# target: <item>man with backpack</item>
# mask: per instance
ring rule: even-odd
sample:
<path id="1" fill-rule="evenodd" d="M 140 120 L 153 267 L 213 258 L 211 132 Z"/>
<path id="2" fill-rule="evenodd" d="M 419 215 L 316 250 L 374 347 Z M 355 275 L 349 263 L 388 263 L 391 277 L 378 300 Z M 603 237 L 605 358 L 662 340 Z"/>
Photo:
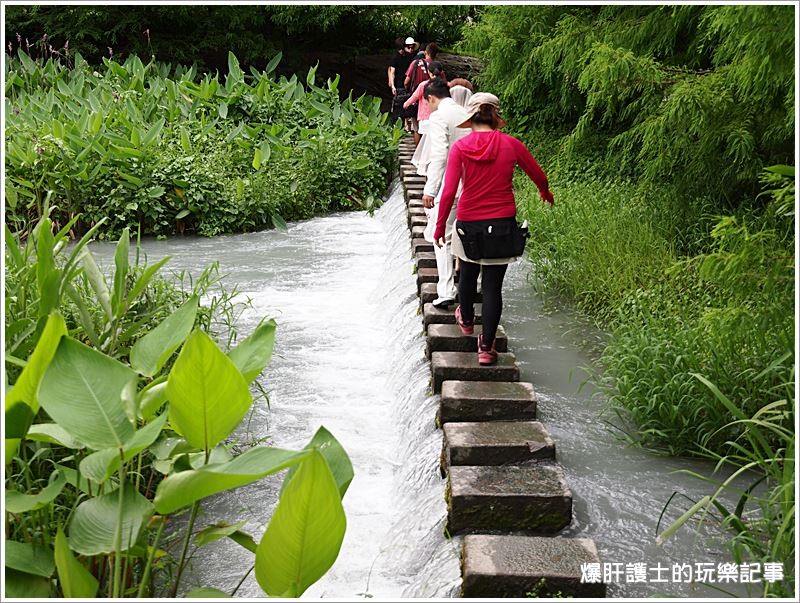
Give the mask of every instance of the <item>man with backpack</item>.
<path id="1" fill-rule="evenodd" d="M 403 118 L 405 123 L 410 114 L 403 109 L 403 104 L 411 94 L 411 90 L 405 85 L 405 75 L 413 61 L 419 45 L 412 37 L 407 37 L 404 42 L 402 38 L 397 39 L 397 51 L 394 55 L 387 70 L 388 85 L 392 93 L 392 101 L 391 114 L 393 119 Z M 410 129 L 410 124 L 406 122 L 406 128 Z"/>

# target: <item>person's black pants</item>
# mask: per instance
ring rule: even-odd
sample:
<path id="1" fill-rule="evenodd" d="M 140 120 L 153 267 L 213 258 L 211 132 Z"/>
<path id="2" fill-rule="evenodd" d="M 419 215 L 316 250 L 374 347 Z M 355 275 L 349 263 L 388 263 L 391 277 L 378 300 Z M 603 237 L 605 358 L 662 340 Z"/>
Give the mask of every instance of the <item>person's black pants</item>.
<path id="1" fill-rule="evenodd" d="M 461 308 L 462 318 L 467 322 L 474 321 L 474 304 L 477 292 L 477 282 L 478 276 L 482 268 L 482 277 L 481 284 L 483 299 L 482 306 L 483 344 L 489 346 L 493 343 L 499 323 L 502 311 L 502 284 L 507 268 L 507 264 L 497 265 L 483 265 L 461 260 L 460 265 L 460 272 L 458 285 L 459 301 Z"/>

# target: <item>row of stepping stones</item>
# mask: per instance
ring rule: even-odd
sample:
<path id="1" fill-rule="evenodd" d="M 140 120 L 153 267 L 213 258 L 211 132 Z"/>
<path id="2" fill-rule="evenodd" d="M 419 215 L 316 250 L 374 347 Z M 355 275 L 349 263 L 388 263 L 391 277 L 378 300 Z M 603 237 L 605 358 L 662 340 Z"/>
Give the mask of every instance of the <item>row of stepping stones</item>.
<path id="1" fill-rule="evenodd" d="M 463 597 L 502 597 L 557 596 L 604 597 L 605 584 L 581 582 L 582 564 L 600 563 L 596 547 L 591 539 L 557 537 L 558 532 L 570 525 L 572 517 L 572 496 L 562 468 L 555 461 L 555 444 L 541 423 L 536 421 L 537 401 L 532 384 L 520 381 L 520 372 L 514 355 L 508 351 L 507 333 L 500 327 L 497 334 L 498 364 L 489 367 L 477 364 L 477 337 L 481 331 L 481 305 L 477 302 L 475 335 L 464 336 L 455 324 L 454 307 L 442 310 L 433 306 L 438 276 L 433 245 L 422 237 L 427 221 L 421 199 L 425 180 L 411 163 L 414 147 L 411 139 L 404 139 L 399 146 L 400 174 L 405 191 L 412 252 L 416 265 L 417 284 L 427 342 L 426 353 L 431 362 L 433 392 L 441 395 L 438 421 L 443 430 L 442 475 L 447 477 L 446 497 L 448 504 L 447 532 L 451 535 L 464 534 L 461 558 Z"/>

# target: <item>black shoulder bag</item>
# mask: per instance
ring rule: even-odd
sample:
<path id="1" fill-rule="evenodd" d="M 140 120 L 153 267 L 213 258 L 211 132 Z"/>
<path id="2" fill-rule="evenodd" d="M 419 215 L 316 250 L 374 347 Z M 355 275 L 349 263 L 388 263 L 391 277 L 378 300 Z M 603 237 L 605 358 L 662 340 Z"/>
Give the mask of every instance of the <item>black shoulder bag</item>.
<path id="1" fill-rule="evenodd" d="M 526 242 L 529 236 L 529 231 L 527 227 L 518 225 L 515 217 L 475 221 L 456 221 L 455 229 L 460 239 L 467 258 L 474 260 L 508 258 L 521 256 L 525 249 Z"/>

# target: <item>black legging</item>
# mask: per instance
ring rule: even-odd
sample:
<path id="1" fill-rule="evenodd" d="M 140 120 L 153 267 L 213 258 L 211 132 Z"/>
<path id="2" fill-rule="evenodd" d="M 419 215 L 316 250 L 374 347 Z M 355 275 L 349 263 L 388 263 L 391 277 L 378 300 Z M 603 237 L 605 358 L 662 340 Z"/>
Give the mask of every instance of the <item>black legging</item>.
<path id="1" fill-rule="evenodd" d="M 461 260 L 460 265 L 460 272 L 458 286 L 459 300 L 463 319 L 467 322 L 474 321 L 474 306 L 477 290 L 477 280 L 482 267 L 482 278 L 481 282 L 483 299 L 482 308 L 483 341 L 484 345 L 491 345 L 495 338 L 502 311 L 502 285 L 507 265 L 482 265 Z"/>

